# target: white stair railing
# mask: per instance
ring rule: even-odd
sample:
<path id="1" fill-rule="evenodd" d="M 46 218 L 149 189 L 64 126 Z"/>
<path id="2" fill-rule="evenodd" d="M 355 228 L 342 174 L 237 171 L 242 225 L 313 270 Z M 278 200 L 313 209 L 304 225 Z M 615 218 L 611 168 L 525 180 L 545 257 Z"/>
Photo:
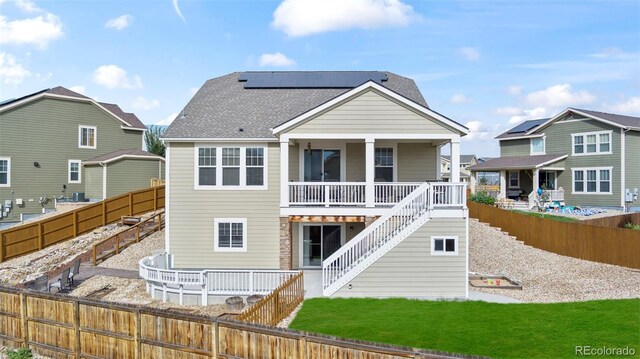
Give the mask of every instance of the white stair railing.
<path id="1" fill-rule="evenodd" d="M 378 219 L 333 254 L 323 261 L 323 296 L 330 296 L 385 254 L 401 241 L 429 220 L 428 214 L 432 199 L 429 195 L 431 184 L 423 183 L 395 206 L 388 210 Z"/>

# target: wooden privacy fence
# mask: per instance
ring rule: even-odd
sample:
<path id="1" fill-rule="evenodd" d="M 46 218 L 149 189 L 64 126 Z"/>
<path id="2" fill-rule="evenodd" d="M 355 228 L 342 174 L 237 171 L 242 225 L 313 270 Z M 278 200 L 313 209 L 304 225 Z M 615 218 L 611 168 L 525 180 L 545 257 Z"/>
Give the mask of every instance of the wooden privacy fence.
<path id="1" fill-rule="evenodd" d="M 164 208 L 165 203 L 165 186 L 160 186 L 127 193 L 48 218 L 39 221 L 10 228 L 0 232 L 0 262 L 27 254 L 76 237 L 100 227 L 117 221 L 123 216 L 139 214 Z"/>
<path id="2" fill-rule="evenodd" d="M 159 213 L 142 221 L 117 233 L 112 236 L 102 240 L 93 245 L 93 265 L 95 266 L 99 262 L 103 261 L 111 256 L 119 254 L 121 250 L 125 249 L 133 243 L 137 243 L 151 234 L 156 232 L 164 228 L 164 210 Z M 99 248 L 104 248 L 109 245 L 113 241 L 113 248 L 98 254 Z"/>
<path id="3" fill-rule="evenodd" d="M 581 223 L 597 226 L 613 228 L 624 228 L 625 224 L 630 223 L 640 225 L 640 212 L 635 213 L 629 213 L 617 216 L 604 217 L 586 220 Z"/>
<path id="4" fill-rule="evenodd" d="M 242 312 L 237 318 L 238 320 L 252 323 L 275 326 L 281 321 L 292 313 L 295 308 L 304 300 L 304 286 L 303 271 L 283 283 L 272 292 L 256 303 Z"/>
<path id="5" fill-rule="evenodd" d="M 207 358 L 239 358 L 264 359 L 287 358 L 294 359 L 317 358 L 356 358 L 379 359 L 411 358 L 416 359 L 465 357 L 460 355 L 392 346 L 374 343 L 349 340 L 216 318 L 146 308 L 139 306 L 109 303 L 95 300 L 82 299 L 58 294 L 48 294 L 10 288 L 0 287 L 0 345 L 17 348 L 28 347 L 40 354 L 57 358 L 106 358 L 111 359 L 184 358 L 202 359 Z"/>
<path id="6" fill-rule="evenodd" d="M 562 222 L 531 216 L 470 201 L 468 202 L 469 216 L 506 231 L 528 245 L 548 251 L 567 256 L 593 261 L 618 265 L 634 268 L 640 268 L 640 231 L 625 229 L 594 226 L 580 222 Z"/>

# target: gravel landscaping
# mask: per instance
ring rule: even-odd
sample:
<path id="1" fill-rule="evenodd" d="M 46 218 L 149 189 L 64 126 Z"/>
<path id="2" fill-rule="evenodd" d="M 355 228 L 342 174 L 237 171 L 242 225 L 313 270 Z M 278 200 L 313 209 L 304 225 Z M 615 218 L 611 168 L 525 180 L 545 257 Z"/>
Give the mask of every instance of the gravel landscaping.
<path id="1" fill-rule="evenodd" d="M 548 252 L 525 245 L 499 230 L 472 219 L 470 223 L 470 271 L 485 274 L 501 274 L 522 282 L 523 290 L 483 288 L 470 287 L 470 290 L 479 291 L 506 296 L 527 302 L 561 302 L 603 299 L 640 298 L 640 270 L 583 260 Z"/>

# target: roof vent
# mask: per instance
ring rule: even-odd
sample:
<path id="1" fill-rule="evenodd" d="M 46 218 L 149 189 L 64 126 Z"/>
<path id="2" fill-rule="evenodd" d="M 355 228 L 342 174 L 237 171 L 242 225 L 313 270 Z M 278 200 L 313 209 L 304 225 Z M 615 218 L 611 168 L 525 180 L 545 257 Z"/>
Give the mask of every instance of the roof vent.
<path id="1" fill-rule="evenodd" d="M 239 128 L 239 132 L 244 132 L 244 129 L 243 128 Z"/>

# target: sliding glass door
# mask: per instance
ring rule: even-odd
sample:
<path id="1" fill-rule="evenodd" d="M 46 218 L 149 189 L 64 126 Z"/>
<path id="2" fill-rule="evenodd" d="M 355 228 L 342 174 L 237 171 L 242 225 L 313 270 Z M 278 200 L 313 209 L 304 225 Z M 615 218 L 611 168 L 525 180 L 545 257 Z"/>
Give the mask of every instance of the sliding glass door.
<path id="1" fill-rule="evenodd" d="M 322 261 L 328 257 L 341 247 L 342 243 L 342 225 L 303 225 L 302 246 L 302 267 L 322 267 Z"/>
<path id="2" fill-rule="evenodd" d="M 304 149 L 304 182 L 339 182 L 341 177 L 340 168 L 340 164 L 341 160 L 340 155 L 340 150 L 318 149 Z"/>

